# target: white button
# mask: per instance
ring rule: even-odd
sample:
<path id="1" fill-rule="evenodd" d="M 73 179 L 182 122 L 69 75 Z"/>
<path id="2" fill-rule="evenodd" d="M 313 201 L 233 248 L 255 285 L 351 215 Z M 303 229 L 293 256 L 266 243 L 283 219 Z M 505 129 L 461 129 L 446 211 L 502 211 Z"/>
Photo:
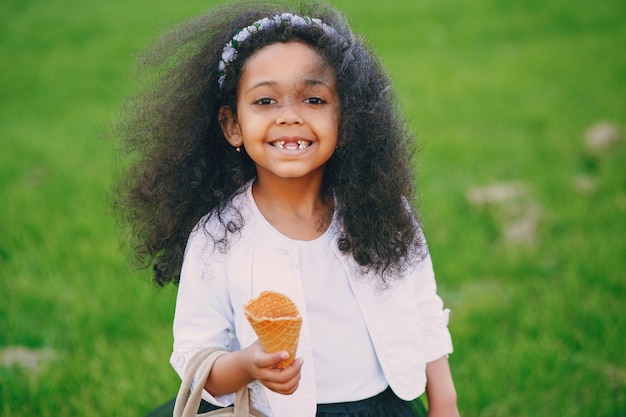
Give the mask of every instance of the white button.
<path id="1" fill-rule="evenodd" d="M 182 369 L 185 363 L 185 355 L 181 354 L 182 353 L 178 353 L 174 355 L 173 362 L 174 366 L 179 369 Z"/>

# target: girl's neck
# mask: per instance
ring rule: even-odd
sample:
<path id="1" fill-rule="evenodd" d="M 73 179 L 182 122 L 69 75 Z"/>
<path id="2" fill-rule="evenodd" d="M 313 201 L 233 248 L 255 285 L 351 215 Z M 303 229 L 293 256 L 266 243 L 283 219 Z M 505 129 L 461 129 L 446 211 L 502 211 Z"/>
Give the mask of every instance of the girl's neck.
<path id="1" fill-rule="evenodd" d="M 296 240 L 312 240 L 322 235 L 329 225 L 332 219 L 333 201 L 322 193 L 321 180 L 299 179 L 276 179 L 268 181 L 261 181 L 257 179 L 253 185 L 252 192 L 256 204 L 260 211 L 266 219 L 274 228 L 287 237 Z"/>

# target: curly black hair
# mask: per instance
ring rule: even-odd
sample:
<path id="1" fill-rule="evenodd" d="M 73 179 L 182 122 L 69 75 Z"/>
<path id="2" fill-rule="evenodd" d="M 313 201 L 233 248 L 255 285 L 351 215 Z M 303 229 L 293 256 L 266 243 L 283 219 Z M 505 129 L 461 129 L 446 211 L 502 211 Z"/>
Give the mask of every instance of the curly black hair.
<path id="1" fill-rule="evenodd" d="M 262 3 L 255 1 L 239 1 L 213 10 L 176 28 L 161 38 L 139 61 L 143 85 L 125 104 L 116 130 L 122 146 L 132 161 L 116 182 L 114 206 L 121 219 L 131 227 L 136 256 L 144 266 L 154 266 L 154 282 L 161 286 L 179 281 L 185 246 L 190 232 L 202 217 L 211 211 L 219 218 L 233 194 L 256 175 L 255 163 L 243 151 L 238 155 L 228 143 L 217 120 L 220 108 L 226 105 L 236 110 L 236 88 L 247 58 L 262 47 L 278 42 L 300 41 L 312 45 L 334 70 L 341 109 L 338 148 L 327 163 L 323 182 L 324 192 L 334 195 L 343 232 L 338 241 L 340 250 L 351 254 L 360 266 L 378 272 L 383 283 L 410 262 L 424 255 L 426 250 L 415 216 L 415 181 L 412 161 L 414 138 L 399 108 L 390 78 L 377 57 L 363 39 L 353 33 L 342 14 L 328 5 L 309 1 L 295 6 L 288 3 Z M 224 45 L 243 28 L 258 20 L 286 12 L 320 19 L 337 33 L 326 33 L 317 25 L 292 26 L 286 23 L 259 32 L 237 46 L 238 57 L 229 65 L 222 89 L 218 87 L 219 63 Z M 226 244 L 228 234 L 237 232 L 244 225 L 223 222 L 224 235 L 212 236 L 217 243 Z"/>

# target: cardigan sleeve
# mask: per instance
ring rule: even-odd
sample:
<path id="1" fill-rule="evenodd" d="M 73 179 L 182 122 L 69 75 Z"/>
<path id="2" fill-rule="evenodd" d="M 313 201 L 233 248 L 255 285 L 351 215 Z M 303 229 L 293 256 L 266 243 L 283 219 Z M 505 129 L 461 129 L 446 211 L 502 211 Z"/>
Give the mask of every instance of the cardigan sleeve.
<path id="1" fill-rule="evenodd" d="M 222 347 L 229 350 L 239 350 L 234 335 L 233 313 L 228 293 L 227 281 L 223 266 L 223 255 L 215 248 L 212 240 L 203 227 L 196 226 L 189 239 L 186 249 L 177 296 L 173 327 L 174 345 L 170 361 L 175 370 L 182 378 L 186 371 L 186 364 L 197 351 L 207 347 Z M 202 398 L 218 406 L 227 406 L 234 402 L 234 394 L 215 398 L 205 391 Z"/>
<path id="2" fill-rule="evenodd" d="M 415 294 L 422 319 L 422 325 L 425 337 L 424 354 L 424 358 L 427 363 L 440 358 L 453 352 L 452 340 L 448 327 L 450 310 L 443 307 L 443 301 L 437 293 L 437 288 L 434 271 L 430 255 L 429 253 L 416 265 L 415 276 Z"/>

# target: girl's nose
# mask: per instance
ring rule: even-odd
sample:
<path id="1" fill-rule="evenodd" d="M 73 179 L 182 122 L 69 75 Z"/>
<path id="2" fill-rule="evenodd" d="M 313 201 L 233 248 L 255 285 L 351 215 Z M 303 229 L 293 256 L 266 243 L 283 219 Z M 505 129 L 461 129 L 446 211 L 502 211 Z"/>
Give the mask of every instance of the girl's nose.
<path id="1" fill-rule="evenodd" d="M 280 107 L 276 119 L 276 124 L 281 125 L 302 124 L 303 122 L 302 118 L 297 110 L 297 105 L 292 104 L 288 104 Z"/>

